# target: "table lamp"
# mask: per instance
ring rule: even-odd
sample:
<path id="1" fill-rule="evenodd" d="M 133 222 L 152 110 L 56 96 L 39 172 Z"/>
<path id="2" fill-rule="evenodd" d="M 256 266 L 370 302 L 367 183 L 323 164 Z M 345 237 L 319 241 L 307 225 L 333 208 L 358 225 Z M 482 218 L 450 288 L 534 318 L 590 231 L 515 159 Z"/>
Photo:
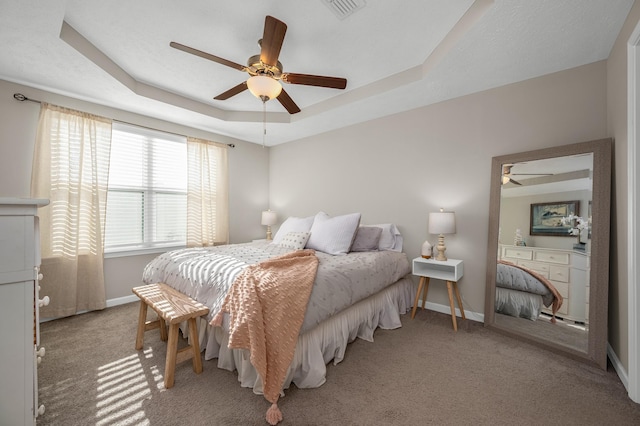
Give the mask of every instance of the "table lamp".
<path id="1" fill-rule="evenodd" d="M 430 234 L 438 234 L 438 242 L 436 248 L 438 252 L 437 256 L 434 260 L 442 261 L 446 261 L 447 259 L 445 255 L 446 247 L 444 241 L 444 234 L 456 234 L 455 212 L 446 212 L 442 209 L 438 212 L 433 212 L 429 214 L 429 219 L 428 230 Z"/>
<path id="2" fill-rule="evenodd" d="M 271 241 L 272 239 L 271 225 L 275 225 L 277 218 L 276 212 L 269 210 L 262 212 L 261 224 L 267 226 L 266 240 Z"/>

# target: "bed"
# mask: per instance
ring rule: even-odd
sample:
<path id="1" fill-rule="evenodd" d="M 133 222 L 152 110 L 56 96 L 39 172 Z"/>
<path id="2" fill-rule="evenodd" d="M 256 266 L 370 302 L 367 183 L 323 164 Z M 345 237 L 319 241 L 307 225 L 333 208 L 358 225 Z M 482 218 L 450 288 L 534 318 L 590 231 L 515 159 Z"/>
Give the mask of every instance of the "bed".
<path id="1" fill-rule="evenodd" d="M 495 312 L 536 321 L 544 307 L 551 308 L 552 312 L 551 322 L 555 324 L 555 315 L 563 302 L 562 296 L 549 280 L 538 273 L 522 266 L 510 262 L 499 260 L 497 266 Z"/>
<path id="2" fill-rule="evenodd" d="M 200 346 L 204 351 L 205 360 L 218 359 L 217 367 L 232 371 L 237 369 L 239 384 L 253 389 L 254 393 L 262 394 L 263 386 L 262 379 L 250 361 L 246 350 L 229 349 L 229 315 L 225 313 L 221 328 L 209 323 L 220 311 L 226 295 L 235 280 L 247 267 L 303 249 L 313 250 L 319 262 L 292 360 L 283 383 L 280 393 L 293 383 L 300 388 L 320 387 L 326 381 L 326 364 L 332 361 L 336 364 L 343 359 L 347 344 L 357 338 L 372 341 L 375 328 L 393 329 L 401 326 L 400 315 L 409 311 L 415 294 L 415 285 L 410 275 L 410 263 L 402 250 L 402 237 L 393 224 L 364 226 L 359 224 L 360 214 L 346 215 L 333 218 L 321 212 L 308 218 L 289 218 L 283 223 L 271 242 L 263 241 L 204 248 L 189 248 L 167 252 L 152 260 L 144 269 L 143 280 L 146 284 L 163 282 L 209 307 L 210 312 L 207 318 L 202 318 L 199 324 Z M 347 227 L 343 219 L 350 215 Z"/>

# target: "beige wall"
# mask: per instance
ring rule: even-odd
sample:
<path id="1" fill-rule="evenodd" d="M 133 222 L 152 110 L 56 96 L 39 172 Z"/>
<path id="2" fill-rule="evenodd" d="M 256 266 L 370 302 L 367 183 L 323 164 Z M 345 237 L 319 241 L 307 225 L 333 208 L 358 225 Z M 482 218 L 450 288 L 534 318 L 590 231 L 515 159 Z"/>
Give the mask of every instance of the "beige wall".
<path id="1" fill-rule="evenodd" d="M 268 207 L 268 189 L 269 157 L 268 150 L 258 145 L 237 140 L 123 111 L 94 104 L 15 84 L 0 80 L 0 197 L 29 197 L 33 150 L 39 112 L 39 105 L 31 102 L 19 102 L 13 99 L 13 94 L 19 92 L 31 98 L 161 130 L 208 139 L 225 143 L 233 143 L 237 146 L 229 151 L 230 213 L 230 242 L 242 242 L 257 238 L 263 238 L 265 230 L 260 224 L 260 212 Z M 108 300 L 131 295 L 131 288 L 140 283 L 143 268 L 152 257 L 152 255 L 111 258 L 105 260 L 106 295 Z"/>
<path id="2" fill-rule="evenodd" d="M 627 238 L 628 180 L 627 161 L 628 144 L 627 133 L 627 43 L 632 32 L 640 20 L 640 2 L 635 2 L 618 37 L 607 62 L 607 100 L 608 104 L 607 127 L 608 135 L 614 139 L 614 169 L 612 185 L 612 197 L 611 270 L 609 305 L 609 342 L 624 368 L 628 370 L 629 360 L 628 331 L 628 285 Z"/>
<path id="3" fill-rule="evenodd" d="M 280 217 L 310 215 L 322 210 L 332 215 L 354 212 L 362 212 L 362 222 L 368 224 L 391 222 L 397 224 L 405 239 L 404 250 L 410 258 L 417 257 L 423 240 L 436 241 L 436 236 L 427 234 L 427 215 L 440 207 L 456 211 L 457 234 L 446 237 L 447 257 L 465 260 L 465 274 L 459 286 L 466 310 L 481 313 L 484 309 L 485 268 L 487 243 L 491 157 L 500 155 L 602 138 L 606 137 L 606 62 L 599 62 L 574 69 L 498 88 L 274 147 L 271 151 L 270 198 L 272 208 L 278 211 Z M 429 301 L 446 305 L 449 301 L 444 286 L 430 286 Z"/>

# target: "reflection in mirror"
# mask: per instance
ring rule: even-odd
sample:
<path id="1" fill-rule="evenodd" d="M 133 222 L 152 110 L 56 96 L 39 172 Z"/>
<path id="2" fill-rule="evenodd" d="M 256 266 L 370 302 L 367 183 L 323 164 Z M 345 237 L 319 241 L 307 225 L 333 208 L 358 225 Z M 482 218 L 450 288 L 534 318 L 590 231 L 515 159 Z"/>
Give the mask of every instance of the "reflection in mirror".
<path id="1" fill-rule="evenodd" d="M 499 245 L 496 281 L 495 321 L 500 324 L 529 332 L 586 353 L 588 342 L 588 305 L 586 295 L 589 288 L 588 271 L 590 252 L 588 229 L 581 230 L 576 227 L 589 223 L 588 207 L 592 200 L 592 185 L 593 153 L 516 163 L 509 166 L 508 182 L 502 185 L 499 221 Z"/>
<path id="2" fill-rule="evenodd" d="M 608 278 L 609 188 L 603 192 L 603 185 L 610 183 L 610 140 L 604 140 L 494 158 L 492 182 L 492 205 L 490 229 L 490 250 L 487 267 L 487 301 L 484 318 L 487 324 L 509 334 L 537 342 L 549 348 L 601 366 L 606 366 L 606 313 Z"/>

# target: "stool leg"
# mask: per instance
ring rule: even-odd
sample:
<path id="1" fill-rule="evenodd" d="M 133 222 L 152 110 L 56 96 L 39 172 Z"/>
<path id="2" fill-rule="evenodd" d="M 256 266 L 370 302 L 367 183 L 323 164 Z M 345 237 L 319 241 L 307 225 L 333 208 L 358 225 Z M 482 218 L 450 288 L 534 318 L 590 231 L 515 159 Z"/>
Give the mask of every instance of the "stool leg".
<path id="1" fill-rule="evenodd" d="M 139 317 L 137 333 L 136 338 L 135 349 L 140 351 L 143 347 L 144 336 L 146 325 L 147 305 L 142 299 L 140 302 Z"/>
<path id="2" fill-rule="evenodd" d="M 193 354 L 193 369 L 195 373 L 200 374 L 203 369 L 201 356 L 199 346 L 199 338 L 197 328 L 197 318 L 191 318 L 188 320 L 189 328 L 189 337 L 191 341 L 190 344 Z"/>
<path id="3" fill-rule="evenodd" d="M 171 324 L 169 328 L 168 340 L 165 369 L 165 375 L 164 380 L 165 388 L 167 389 L 171 388 L 174 384 L 175 370 L 176 365 L 177 349 L 178 338 L 179 324 L 178 323 L 174 324 Z"/>
<path id="4" fill-rule="evenodd" d="M 166 341 L 168 340 L 167 329 L 165 320 L 161 317 L 159 317 L 159 325 L 160 331 L 161 341 Z"/>

